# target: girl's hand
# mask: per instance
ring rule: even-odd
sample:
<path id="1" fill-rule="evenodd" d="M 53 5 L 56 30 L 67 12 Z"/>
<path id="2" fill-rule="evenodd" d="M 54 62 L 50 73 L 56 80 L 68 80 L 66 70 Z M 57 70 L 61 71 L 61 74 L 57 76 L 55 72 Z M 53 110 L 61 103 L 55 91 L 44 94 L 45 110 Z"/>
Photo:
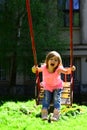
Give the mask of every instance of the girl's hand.
<path id="1" fill-rule="evenodd" d="M 32 67 L 32 72 L 35 73 L 36 73 L 36 72 L 38 68 L 35 66 Z"/>
<path id="2" fill-rule="evenodd" d="M 76 69 L 77 68 L 73 65 L 71 68 L 72 71 L 75 71 Z"/>

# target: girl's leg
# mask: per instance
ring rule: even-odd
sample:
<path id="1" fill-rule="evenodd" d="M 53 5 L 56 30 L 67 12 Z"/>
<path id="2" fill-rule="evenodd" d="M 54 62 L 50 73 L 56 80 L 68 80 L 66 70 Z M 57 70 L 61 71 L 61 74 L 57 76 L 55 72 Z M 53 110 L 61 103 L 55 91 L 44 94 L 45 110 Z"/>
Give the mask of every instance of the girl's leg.
<path id="1" fill-rule="evenodd" d="M 41 115 L 43 120 L 47 120 L 48 116 L 47 118 L 48 114 L 48 108 L 50 104 L 51 96 L 51 92 L 50 92 L 46 90 L 45 90 L 44 94 L 44 98 L 42 102 L 42 108 Z"/>
<path id="2" fill-rule="evenodd" d="M 60 112 L 61 102 L 61 91 L 63 90 L 59 89 L 55 89 L 57 90 L 54 90 L 53 95 L 54 107 L 55 108 L 59 110 Z"/>
<path id="3" fill-rule="evenodd" d="M 60 113 L 61 101 L 61 89 L 56 89 L 58 90 L 54 90 L 53 94 L 54 102 L 54 108 L 52 120 L 55 121 L 57 121 L 59 117 Z"/>
<path id="4" fill-rule="evenodd" d="M 51 98 L 52 93 L 50 91 L 46 90 L 44 92 L 44 97 L 42 103 L 42 109 L 45 109 L 43 108 L 48 109 L 50 104 Z"/>

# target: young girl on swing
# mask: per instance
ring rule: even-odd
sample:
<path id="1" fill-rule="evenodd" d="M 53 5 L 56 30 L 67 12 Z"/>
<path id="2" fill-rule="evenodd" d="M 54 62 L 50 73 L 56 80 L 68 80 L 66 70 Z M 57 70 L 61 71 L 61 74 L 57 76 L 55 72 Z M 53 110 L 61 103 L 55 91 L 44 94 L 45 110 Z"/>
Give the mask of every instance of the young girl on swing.
<path id="1" fill-rule="evenodd" d="M 61 78 L 61 73 L 66 74 L 71 74 L 72 71 L 75 71 L 75 66 L 70 67 L 66 68 L 63 67 L 62 60 L 60 54 L 55 51 L 52 51 L 48 53 L 45 60 L 45 63 L 40 67 L 33 66 L 32 68 L 32 72 L 35 73 L 36 73 L 37 69 L 39 71 L 37 72 L 42 72 L 42 80 L 41 84 L 44 88 L 44 98 L 42 102 L 42 105 L 41 116 L 43 120 L 47 120 L 48 118 L 48 110 L 52 96 L 53 93 L 53 104 L 54 106 L 53 115 L 51 119 L 51 120 L 56 121 L 58 120 L 60 112 L 61 102 L 61 92 L 63 88 L 63 82 Z"/>

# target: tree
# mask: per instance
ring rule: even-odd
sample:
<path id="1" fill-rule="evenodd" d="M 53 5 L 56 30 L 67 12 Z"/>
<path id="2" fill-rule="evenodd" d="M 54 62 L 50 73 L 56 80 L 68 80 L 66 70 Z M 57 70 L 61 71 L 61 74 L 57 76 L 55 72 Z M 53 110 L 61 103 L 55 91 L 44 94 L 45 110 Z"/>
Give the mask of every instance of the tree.
<path id="1" fill-rule="evenodd" d="M 31 68 L 33 64 L 34 64 L 32 59 L 33 59 L 31 44 L 31 40 L 30 39 L 28 23 L 27 16 L 25 1 L 26 0 L 3 0 L 0 4 L 0 10 L 1 8 L 0 17 L 1 17 L 0 20 L 0 50 L 1 48 L 0 54 L 1 64 L 4 68 L 8 70 L 8 66 L 10 69 L 10 74 L 9 72 L 10 78 L 10 84 L 11 86 L 15 85 L 16 81 L 16 76 L 17 72 L 20 72 L 25 73 L 25 69 L 27 71 L 30 76 L 31 74 Z M 31 9 L 33 24 L 34 33 L 35 39 L 36 47 L 38 62 L 39 64 L 45 56 L 45 53 L 43 52 L 46 52 L 50 50 L 63 50 L 65 47 L 60 44 L 64 44 L 64 40 L 63 42 L 59 37 L 60 29 L 60 21 L 58 17 L 57 16 L 57 0 L 55 2 L 52 0 L 48 1 L 44 0 L 31 0 Z M 9 59 L 10 65 L 10 66 L 7 64 L 7 60 L 2 60 L 5 59 Z"/>
<path id="2" fill-rule="evenodd" d="M 10 86 L 15 85 L 16 80 L 16 76 L 17 70 L 18 69 L 20 68 L 20 72 L 22 67 L 23 68 L 24 64 L 24 62 L 23 64 L 25 58 L 24 57 L 24 53 L 27 53 L 28 57 L 29 55 L 29 49 L 28 51 L 29 46 L 27 41 L 29 41 L 28 34 L 28 29 L 26 16 L 26 12 L 25 1 L 23 0 L 18 1 L 20 0 L 15 1 L 11 0 L 6 0 L 1 3 L 1 10 L 2 8 L 0 24 L 1 25 L 0 30 L 1 39 L 0 44 L 1 49 L 0 54 L 1 62 L 2 66 L 7 68 L 7 64 L 5 67 L 5 60 L 2 59 L 7 59 L 7 56 L 10 60 Z M 23 65 L 21 65 L 22 63 Z"/>

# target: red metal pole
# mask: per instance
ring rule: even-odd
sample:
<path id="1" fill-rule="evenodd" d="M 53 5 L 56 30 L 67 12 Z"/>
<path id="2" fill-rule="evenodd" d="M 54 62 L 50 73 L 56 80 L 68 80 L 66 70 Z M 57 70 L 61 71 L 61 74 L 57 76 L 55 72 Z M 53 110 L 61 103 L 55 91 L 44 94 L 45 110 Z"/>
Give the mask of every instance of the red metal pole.
<path id="1" fill-rule="evenodd" d="M 73 0 L 70 0 L 70 65 L 72 68 L 73 62 Z M 71 104 L 72 106 L 73 98 L 73 71 L 71 74 L 71 86 L 72 84 L 71 88 L 71 92 L 72 100 Z"/>
<path id="2" fill-rule="evenodd" d="M 31 40 L 32 44 L 32 48 L 34 59 L 34 64 L 37 65 L 37 58 L 35 46 L 34 35 L 32 21 L 31 13 L 30 6 L 30 0 L 26 0 L 26 5 L 28 16 L 28 20 L 30 31 Z"/>
<path id="3" fill-rule="evenodd" d="M 34 34 L 33 30 L 32 19 L 30 7 L 30 0 L 26 0 L 26 5 L 28 16 L 28 22 L 30 30 L 31 41 L 32 45 L 32 49 L 33 53 L 34 61 L 35 66 L 37 66 L 37 57 L 35 45 Z M 36 91 L 37 89 L 39 93 L 40 90 L 40 80 L 38 70 L 36 72 Z M 36 96 L 36 104 L 40 104 L 37 102 L 39 101 L 39 97 L 38 94 L 34 96 Z"/>
<path id="4" fill-rule="evenodd" d="M 73 63 L 73 0 L 70 0 L 70 64 L 72 67 Z"/>

